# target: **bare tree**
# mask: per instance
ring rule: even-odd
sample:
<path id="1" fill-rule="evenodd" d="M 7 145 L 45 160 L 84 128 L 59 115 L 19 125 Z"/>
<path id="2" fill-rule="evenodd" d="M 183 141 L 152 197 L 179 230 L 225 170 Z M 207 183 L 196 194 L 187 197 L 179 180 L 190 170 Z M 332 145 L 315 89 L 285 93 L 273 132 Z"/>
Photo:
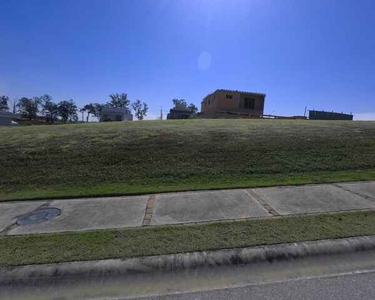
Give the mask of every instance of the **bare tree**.
<path id="1" fill-rule="evenodd" d="M 14 98 L 14 99 L 9 101 L 10 103 L 10 108 L 12 113 L 14 114 L 18 113 L 19 109 L 18 110 L 19 104 L 19 100 L 18 98 Z"/>
<path id="2" fill-rule="evenodd" d="M 132 105 L 132 107 L 138 120 L 143 120 L 144 118 L 147 114 L 148 109 L 148 105 L 144 102 L 143 103 L 139 100 L 136 100 Z"/>

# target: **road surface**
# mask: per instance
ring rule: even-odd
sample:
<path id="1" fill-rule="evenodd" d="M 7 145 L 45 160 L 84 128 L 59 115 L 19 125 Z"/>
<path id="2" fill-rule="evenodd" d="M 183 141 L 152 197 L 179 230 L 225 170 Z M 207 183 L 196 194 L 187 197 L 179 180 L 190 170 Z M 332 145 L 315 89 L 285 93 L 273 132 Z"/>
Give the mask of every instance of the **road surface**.
<path id="1" fill-rule="evenodd" d="M 375 299 L 375 272 L 347 275 L 343 275 L 331 277 L 300 279 L 276 283 L 252 285 L 238 288 L 231 288 L 191 293 L 142 298 L 136 299 L 149 300 L 240 300 L 244 299 L 259 300 L 295 300 L 299 299 L 308 300 L 331 300 L 335 299 L 346 300 L 356 300 Z"/>

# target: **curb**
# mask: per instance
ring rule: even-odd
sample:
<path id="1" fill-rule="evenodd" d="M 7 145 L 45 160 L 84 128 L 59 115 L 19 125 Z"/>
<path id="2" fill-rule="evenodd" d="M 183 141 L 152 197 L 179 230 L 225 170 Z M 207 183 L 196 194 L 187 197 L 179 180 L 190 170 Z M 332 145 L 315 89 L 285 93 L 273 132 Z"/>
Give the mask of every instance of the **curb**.
<path id="1" fill-rule="evenodd" d="M 0 286 L 20 284 L 27 285 L 38 283 L 50 283 L 56 281 L 69 279 L 80 280 L 86 280 L 93 277 L 115 277 L 163 272 L 171 272 L 185 270 L 209 268 L 234 265 L 242 265 L 254 263 L 281 261 L 318 256 L 341 254 L 364 251 L 375 250 L 375 235 L 371 236 L 366 236 L 329 240 L 309 241 L 297 243 L 282 244 L 249 248 L 223 249 L 225 250 L 195 252 L 178 254 L 142 257 L 126 259 L 113 259 L 93 261 L 82 261 L 57 264 L 31 265 L 15 267 L 0 268 Z"/>

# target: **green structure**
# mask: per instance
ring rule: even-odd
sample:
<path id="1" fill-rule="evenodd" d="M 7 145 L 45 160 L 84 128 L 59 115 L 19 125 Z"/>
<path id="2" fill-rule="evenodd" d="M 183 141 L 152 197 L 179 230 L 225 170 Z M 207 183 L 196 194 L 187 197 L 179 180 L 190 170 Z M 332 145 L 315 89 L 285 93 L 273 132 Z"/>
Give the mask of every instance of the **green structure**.
<path id="1" fill-rule="evenodd" d="M 312 120 L 353 120 L 353 116 L 352 114 L 348 114 L 333 112 L 318 111 L 314 110 L 309 110 L 309 119 Z"/>

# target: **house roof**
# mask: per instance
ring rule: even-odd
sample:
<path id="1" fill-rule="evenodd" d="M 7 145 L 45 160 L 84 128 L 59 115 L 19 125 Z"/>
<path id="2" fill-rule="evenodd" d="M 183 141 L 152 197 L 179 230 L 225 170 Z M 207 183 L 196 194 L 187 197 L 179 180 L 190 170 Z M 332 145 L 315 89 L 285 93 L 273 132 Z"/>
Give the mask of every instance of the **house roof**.
<path id="1" fill-rule="evenodd" d="M 266 94 L 257 92 L 250 92 L 235 90 L 219 89 L 218 89 L 214 92 L 221 91 L 232 93 L 250 94 L 254 94 L 262 96 L 266 96 Z"/>
<path id="2" fill-rule="evenodd" d="M 265 97 L 267 95 L 263 93 L 254 92 L 250 92 L 235 90 L 222 89 L 218 89 L 204 97 L 202 101 L 201 102 L 205 101 L 206 98 L 217 92 L 221 92 L 234 93 L 246 94 L 257 95 Z"/>
<path id="3" fill-rule="evenodd" d="M 8 111 L 0 110 L 0 117 L 8 117 L 13 118 L 11 117 L 16 117 L 16 115 Z"/>

